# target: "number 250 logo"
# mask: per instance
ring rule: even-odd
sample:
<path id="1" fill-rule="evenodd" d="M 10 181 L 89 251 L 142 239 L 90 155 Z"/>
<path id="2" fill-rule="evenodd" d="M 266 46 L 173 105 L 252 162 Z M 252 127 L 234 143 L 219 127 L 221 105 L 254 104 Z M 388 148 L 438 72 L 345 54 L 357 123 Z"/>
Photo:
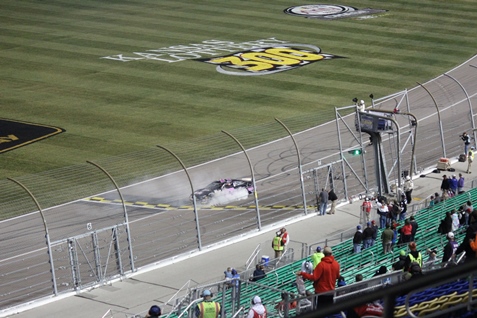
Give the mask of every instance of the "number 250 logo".
<path id="1" fill-rule="evenodd" d="M 265 75 L 294 69 L 315 62 L 339 57 L 329 54 L 321 53 L 321 49 L 315 46 L 302 44 L 288 44 L 285 46 L 275 46 L 256 48 L 247 51 L 234 53 L 230 55 L 205 59 L 197 59 L 200 61 L 212 64 L 217 65 L 216 70 L 220 73 L 231 75 L 249 76 L 254 75 Z"/>

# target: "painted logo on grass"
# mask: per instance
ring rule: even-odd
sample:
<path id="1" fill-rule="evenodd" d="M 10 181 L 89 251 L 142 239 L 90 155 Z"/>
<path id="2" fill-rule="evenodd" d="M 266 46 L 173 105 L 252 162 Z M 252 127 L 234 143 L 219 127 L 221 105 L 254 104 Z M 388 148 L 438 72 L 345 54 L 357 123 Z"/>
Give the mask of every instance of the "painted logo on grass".
<path id="1" fill-rule="evenodd" d="M 359 9 L 354 7 L 343 5 L 317 4 L 310 4 L 308 5 L 293 6 L 285 9 L 284 12 L 291 15 L 299 16 L 308 18 L 329 19 L 335 19 L 349 17 L 355 17 L 377 13 L 386 12 L 386 10 L 375 9 L 367 8 L 363 9 Z"/>
<path id="2" fill-rule="evenodd" d="M 37 124 L 5 119 L 0 119 L 0 124 L 2 128 L 2 135 L 0 135 L 0 153 L 6 152 L 52 136 L 64 132 L 64 129 L 60 128 Z"/>
<path id="3" fill-rule="evenodd" d="M 288 44 L 286 45 L 261 47 L 235 53 L 218 57 L 196 60 L 215 65 L 217 72 L 229 75 L 247 76 L 262 75 L 266 75 L 295 69 L 318 61 L 327 60 L 339 57 L 331 54 L 322 53 L 320 48 L 312 45 L 300 44 Z"/>

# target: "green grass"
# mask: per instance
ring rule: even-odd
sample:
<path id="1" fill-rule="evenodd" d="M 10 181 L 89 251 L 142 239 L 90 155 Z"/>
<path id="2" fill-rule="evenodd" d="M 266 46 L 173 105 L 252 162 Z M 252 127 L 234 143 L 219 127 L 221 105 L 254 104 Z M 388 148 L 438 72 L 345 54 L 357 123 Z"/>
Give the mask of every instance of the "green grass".
<path id="1" fill-rule="evenodd" d="M 304 4 L 298 1 L 260 1 L 216 0 L 206 1 L 138 0 L 134 1 L 4 0 L 0 2 L 0 95 L 1 117 L 65 128 L 66 133 L 1 154 L 0 178 L 15 177 L 83 163 L 87 160 L 105 160 L 109 157 L 149 150 L 157 144 L 166 144 L 172 149 L 199 137 L 201 146 L 225 129 L 229 131 L 245 131 L 273 123 L 275 118 L 313 118 L 294 127 L 295 131 L 331 118 L 333 107 L 350 105 L 353 97 L 365 98 L 372 92 L 377 98 L 412 86 L 441 74 L 472 56 L 476 51 L 477 8 L 474 1 L 399 0 L 391 1 L 340 1 L 339 4 L 390 10 L 372 19 L 344 19 L 327 21 L 290 16 L 282 12 L 287 6 Z M 217 73 L 213 65 L 191 60 L 174 63 L 145 60 L 124 63 L 100 58 L 121 53 L 130 57 L 135 52 L 212 40 L 245 42 L 272 37 L 291 42 L 318 46 L 325 52 L 346 58 L 317 62 L 295 70 L 262 76 L 230 76 Z M 251 145 L 275 137 L 270 134 L 260 139 L 246 141 Z M 212 149 L 208 154 L 211 158 L 222 153 Z"/>

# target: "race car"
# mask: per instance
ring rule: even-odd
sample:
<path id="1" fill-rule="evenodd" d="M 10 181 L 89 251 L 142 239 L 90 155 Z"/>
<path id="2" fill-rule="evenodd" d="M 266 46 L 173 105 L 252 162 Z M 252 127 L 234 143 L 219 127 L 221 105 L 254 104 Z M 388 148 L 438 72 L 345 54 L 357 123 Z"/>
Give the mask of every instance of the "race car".
<path id="1" fill-rule="evenodd" d="M 209 203 L 215 198 L 219 199 L 219 197 L 221 198 L 220 202 L 225 201 L 222 199 L 229 199 L 226 201 L 230 201 L 242 199 L 252 193 L 254 190 L 252 180 L 243 178 L 245 179 L 222 179 L 214 181 L 203 188 L 194 191 L 194 193 L 196 200 L 204 204 Z M 193 198 L 191 194 L 190 199 L 193 202 Z"/>

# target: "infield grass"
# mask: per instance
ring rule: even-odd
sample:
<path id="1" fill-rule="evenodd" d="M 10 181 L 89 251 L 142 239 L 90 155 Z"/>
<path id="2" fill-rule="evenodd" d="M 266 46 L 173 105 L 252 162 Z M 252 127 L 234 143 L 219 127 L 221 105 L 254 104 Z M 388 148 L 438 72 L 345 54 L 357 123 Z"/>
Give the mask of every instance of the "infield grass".
<path id="1" fill-rule="evenodd" d="M 48 139 L 1 154 L 0 178 L 23 175 L 150 148 L 160 143 L 167 144 L 217 134 L 223 129 L 231 130 L 265 124 L 276 118 L 289 118 L 319 112 L 328 113 L 336 106 L 350 105 L 352 97 L 365 98 L 372 92 L 378 98 L 414 86 L 441 74 L 472 56 L 477 51 L 477 7 L 474 1 L 455 0 L 451 2 L 442 0 L 340 1 L 336 3 L 361 8 L 385 9 L 389 11 L 366 19 L 343 19 L 328 21 L 284 15 L 283 10 L 289 6 L 307 4 L 299 1 L 218 1 L 138 0 L 134 1 L 2 0 L 0 5 L 0 75 L 1 117 L 65 128 L 66 132 Z M 191 60 L 172 63 L 147 59 L 125 62 L 101 58 L 121 54 L 130 57 L 141 57 L 133 53 L 212 40 L 240 43 L 273 37 L 286 42 L 319 46 L 323 52 L 343 57 L 314 63 L 294 70 L 263 76 L 232 76 L 218 73 L 213 65 Z"/>

